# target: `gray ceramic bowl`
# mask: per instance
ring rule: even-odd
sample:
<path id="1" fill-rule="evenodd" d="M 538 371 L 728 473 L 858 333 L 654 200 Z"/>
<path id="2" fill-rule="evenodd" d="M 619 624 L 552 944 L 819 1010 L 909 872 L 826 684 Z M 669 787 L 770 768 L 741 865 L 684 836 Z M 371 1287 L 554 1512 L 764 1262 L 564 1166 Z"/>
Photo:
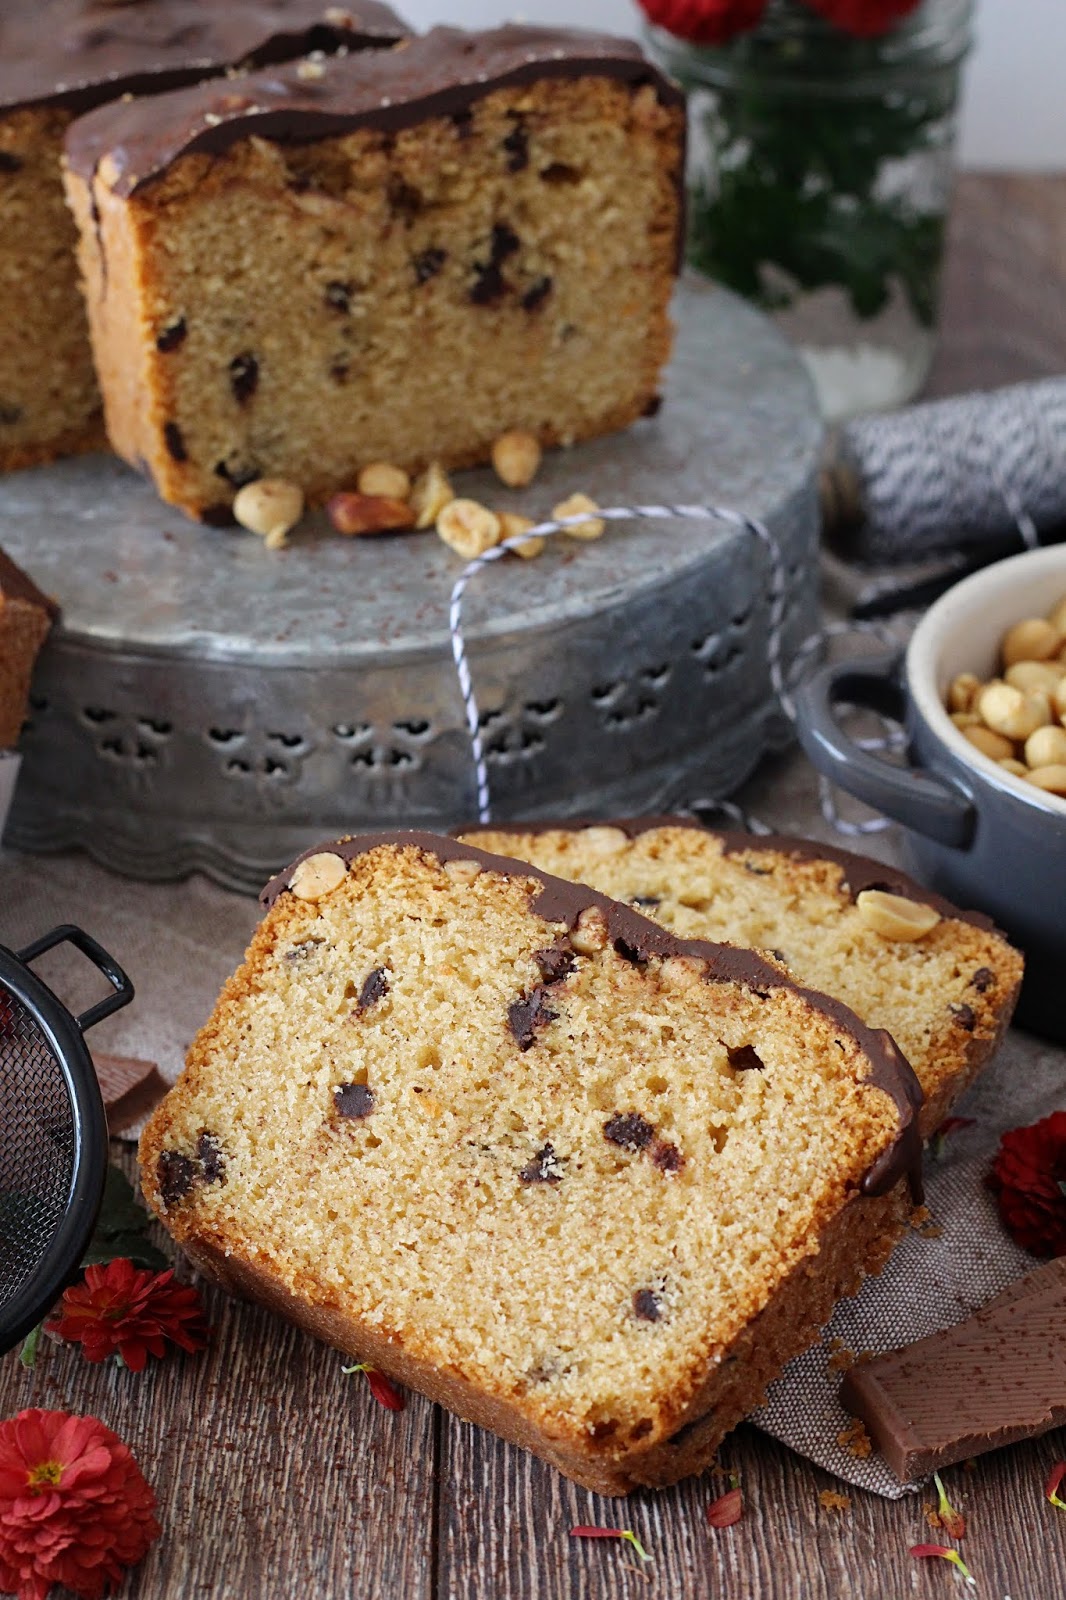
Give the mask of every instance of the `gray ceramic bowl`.
<path id="1" fill-rule="evenodd" d="M 1045 615 L 1066 593 L 1066 546 L 1054 546 L 999 562 L 955 586 L 923 617 L 904 655 L 831 665 L 813 676 L 798 695 L 800 741 L 815 766 L 842 788 L 905 826 L 908 853 L 917 877 L 964 907 L 977 907 L 992 916 L 1027 956 L 1027 975 L 1018 1014 L 1022 1024 L 1059 1041 L 1066 1038 L 1066 802 L 1007 773 L 966 741 L 945 710 L 946 689 L 957 674 L 970 670 L 983 680 L 996 674 L 998 643 L 1007 628 L 1024 617 Z M 897 768 L 860 749 L 839 724 L 835 708 L 844 703 L 872 708 L 905 723 L 909 740 L 909 765 Z"/>

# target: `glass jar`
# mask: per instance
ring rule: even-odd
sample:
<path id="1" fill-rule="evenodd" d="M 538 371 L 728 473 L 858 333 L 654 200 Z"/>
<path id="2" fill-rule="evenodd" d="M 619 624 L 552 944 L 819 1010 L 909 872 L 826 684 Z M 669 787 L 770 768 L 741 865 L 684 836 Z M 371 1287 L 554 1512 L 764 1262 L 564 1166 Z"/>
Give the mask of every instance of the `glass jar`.
<path id="1" fill-rule="evenodd" d="M 658 28 L 648 29 L 651 52 L 688 91 L 690 141 L 688 255 L 692 266 L 768 309 L 799 348 L 812 374 L 823 410 L 829 421 L 903 404 L 917 394 L 928 372 L 935 344 L 940 270 L 952 175 L 961 66 L 971 41 L 973 0 L 929 0 L 879 38 L 855 38 L 794 0 L 772 0 L 759 27 L 719 47 L 696 47 Z"/>

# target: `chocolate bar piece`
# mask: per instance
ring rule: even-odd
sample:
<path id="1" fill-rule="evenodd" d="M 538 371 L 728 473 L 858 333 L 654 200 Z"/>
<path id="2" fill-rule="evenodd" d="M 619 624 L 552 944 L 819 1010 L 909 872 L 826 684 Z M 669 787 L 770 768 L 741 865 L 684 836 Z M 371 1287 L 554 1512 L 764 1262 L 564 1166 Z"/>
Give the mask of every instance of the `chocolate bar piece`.
<path id="1" fill-rule="evenodd" d="M 839 1393 L 845 1408 L 862 1420 L 875 1447 L 901 1481 L 912 1481 L 948 1465 L 1010 1443 L 1039 1436 L 1066 1423 L 1066 1350 L 1061 1339 L 1066 1309 L 1066 1257 L 1051 1262 L 1019 1280 L 961 1324 L 849 1369 Z"/>
<path id="2" fill-rule="evenodd" d="M 155 1062 L 96 1052 L 93 1060 L 102 1095 L 110 1136 L 116 1136 L 146 1116 L 164 1098 L 168 1087 Z"/>

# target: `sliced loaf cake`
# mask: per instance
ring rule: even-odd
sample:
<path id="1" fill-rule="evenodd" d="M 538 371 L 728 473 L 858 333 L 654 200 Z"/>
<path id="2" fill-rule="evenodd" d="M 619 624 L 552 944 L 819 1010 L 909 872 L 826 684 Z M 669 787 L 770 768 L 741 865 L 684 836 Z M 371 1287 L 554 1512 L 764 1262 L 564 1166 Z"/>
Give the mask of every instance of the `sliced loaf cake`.
<path id="1" fill-rule="evenodd" d="M 721 940 L 771 951 L 799 981 L 839 997 L 872 1026 L 889 1030 L 913 1067 L 927 1098 L 920 1122 L 928 1137 L 996 1048 L 1010 1020 L 1021 983 L 1023 958 L 982 914 L 960 910 L 894 868 L 811 840 L 712 831 L 677 817 L 581 826 L 511 824 L 479 829 L 465 836 L 483 847 L 530 861 L 542 870 L 581 881 L 629 903 L 680 936 Z"/>
<path id="2" fill-rule="evenodd" d="M 478 35 L 442 28 L 393 50 L 316 62 L 103 109 L 81 119 L 68 138 L 68 191 L 81 233 L 81 261 L 109 435 L 117 453 L 152 476 L 163 498 L 208 521 L 226 520 L 237 489 L 261 476 L 290 480 L 313 502 L 354 483 L 361 467 L 376 460 L 415 470 L 433 458 L 454 467 L 485 461 L 505 430 L 526 429 L 548 445 L 623 428 L 652 406 L 671 338 L 667 312 L 681 235 L 684 114 L 681 92 L 628 42 L 565 31 L 512 27 Z"/>
<path id="3" fill-rule="evenodd" d="M 594 891 L 432 834 L 389 834 L 339 841 L 310 852 L 267 888 L 267 914 L 189 1056 L 183 1077 L 151 1118 L 140 1144 L 145 1198 L 193 1261 L 228 1287 L 263 1301 L 331 1343 L 541 1455 L 577 1481 L 608 1494 L 669 1482 L 701 1468 L 787 1360 L 815 1338 L 834 1302 L 887 1257 L 908 1207 L 901 1171 L 919 1153 L 914 1118 L 919 1086 L 894 1045 L 838 1003 L 798 987 L 780 965 L 747 951 L 678 938 Z"/>

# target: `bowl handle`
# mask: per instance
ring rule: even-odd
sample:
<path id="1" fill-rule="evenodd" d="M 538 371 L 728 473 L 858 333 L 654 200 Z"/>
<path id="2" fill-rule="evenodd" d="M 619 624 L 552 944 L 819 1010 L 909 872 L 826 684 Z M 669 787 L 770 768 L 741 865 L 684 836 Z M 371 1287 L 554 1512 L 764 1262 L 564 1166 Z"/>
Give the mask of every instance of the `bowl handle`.
<path id="1" fill-rule="evenodd" d="M 797 731 L 800 743 L 817 770 L 847 792 L 901 824 L 942 844 L 965 849 L 973 837 L 976 814 L 972 799 L 960 785 L 910 766 L 896 767 L 862 750 L 842 729 L 835 711 L 843 703 L 870 709 L 902 723 L 907 701 L 900 680 L 901 652 L 890 655 L 827 665 L 805 682 L 797 693 Z"/>

